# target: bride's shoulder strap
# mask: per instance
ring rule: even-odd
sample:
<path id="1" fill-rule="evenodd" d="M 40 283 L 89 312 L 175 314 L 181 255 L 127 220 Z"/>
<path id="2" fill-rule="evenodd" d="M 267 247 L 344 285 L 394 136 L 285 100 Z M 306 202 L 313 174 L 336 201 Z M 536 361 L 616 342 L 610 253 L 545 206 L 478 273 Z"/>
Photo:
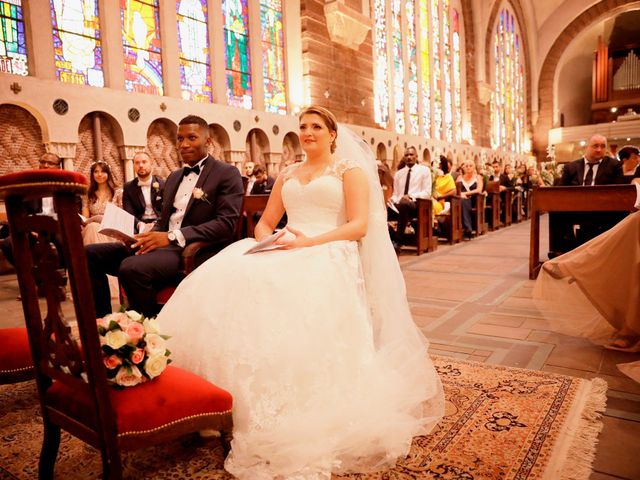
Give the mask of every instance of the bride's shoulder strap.
<path id="1" fill-rule="evenodd" d="M 332 168 L 333 172 L 337 177 L 341 178 L 344 174 L 347 171 L 354 168 L 361 168 L 357 161 L 350 159 L 351 158 L 342 157 L 337 160 L 334 164 Z"/>
<path id="2" fill-rule="evenodd" d="M 292 178 L 293 174 L 299 166 L 300 166 L 301 162 L 297 162 L 297 163 L 292 164 L 284 168 L 279 174 L 283 181 L 284 182 Z"/>

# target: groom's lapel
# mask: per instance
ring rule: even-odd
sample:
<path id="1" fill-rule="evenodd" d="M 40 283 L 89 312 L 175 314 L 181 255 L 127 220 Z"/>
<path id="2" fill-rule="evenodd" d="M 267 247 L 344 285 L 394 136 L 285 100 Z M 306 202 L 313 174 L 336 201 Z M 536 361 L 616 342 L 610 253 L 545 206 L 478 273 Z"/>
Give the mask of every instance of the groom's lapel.
<path id="1" fill-rule="evenodd" d="M 200 188 L 206 193 L 206 191 L 202 187 L 206 182 L 207 179 L 214 167 L 215 160 L 210 156 L 208 156 L 203 165 L 202 171 L 197 180 L 195 188 Z M 184 217 L 187 216 L 195 200 L 193 194 L 192 194 L 186 207 Z M 203 200 L 196 200 L 199 201 L 205 201 Z"/>

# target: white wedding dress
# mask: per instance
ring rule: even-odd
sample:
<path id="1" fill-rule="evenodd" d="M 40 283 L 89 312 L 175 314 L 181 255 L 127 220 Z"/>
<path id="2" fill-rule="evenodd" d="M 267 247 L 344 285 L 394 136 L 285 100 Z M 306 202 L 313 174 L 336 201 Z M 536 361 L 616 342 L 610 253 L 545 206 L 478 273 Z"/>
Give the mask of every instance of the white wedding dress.
<path id="1" fill-rule="evenodd" d="M 332 473 L 379 470 L 394 466 L 397 457 L 406 455 L 413 436 L 428 433 L 442 415 L 442 387 L 426 352 L 426 342 L 410 319 L 402 278 L 384 288 L 399 291 L 403 301 L 397 315 L 400 324 L 403 316 L 409 318 L 408 334 L 392 336 L 390 327 L 375 327 L 357 241 L 338 241 L 306 248 L 242 254 L 256 243 L 252 238 L 234 243 L 199 267 L 183 281 L 158 317 L 163 329 L 172 337 L 169 344 L 174 364 L 189 370 L 232 392 L 234 429 L 231 453 L 224 464 L 226 469 L 240 479 L 329 479 Z M 356 164 L 342 159 L 321 176 L 304 185 L 294 176 L 296 164 L 284 172 L 282 196 L 290 224 L 310 237 L 334 229 L 346 221 L 342 174 Z"/>

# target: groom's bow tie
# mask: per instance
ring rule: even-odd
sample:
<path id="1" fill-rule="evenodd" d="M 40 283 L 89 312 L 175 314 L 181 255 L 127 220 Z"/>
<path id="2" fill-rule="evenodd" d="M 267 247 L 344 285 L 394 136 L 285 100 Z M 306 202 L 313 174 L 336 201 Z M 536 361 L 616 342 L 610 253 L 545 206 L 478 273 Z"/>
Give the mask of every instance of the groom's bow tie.
<path id="1" fill-rule="evenodd" d="M 183 177 L 185 177 L 192 173 L 194 173 L 197 175 L 201 174 L 200 173 L 200 165 L 197 165 L 193 167 L 188 166 L 184 166 L 183 175 Z"/>

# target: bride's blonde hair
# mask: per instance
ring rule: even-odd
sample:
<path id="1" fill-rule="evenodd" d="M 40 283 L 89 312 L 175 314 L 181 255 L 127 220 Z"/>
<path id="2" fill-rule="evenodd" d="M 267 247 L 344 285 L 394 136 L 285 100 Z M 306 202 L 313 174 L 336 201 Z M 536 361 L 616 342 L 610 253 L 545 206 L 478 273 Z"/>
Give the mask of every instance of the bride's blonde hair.
<path id="1" fill-rule="evenodd" d="M 301 110 L 298 117 L 300 121 L 304 115 L 309 114 L 316 114 L 322 118 L 329 131 L 334 132 L 336 135 L 331 144 L 330 149 L 331 153 L 334 153 L 336 149 L 336 141 L 338 134 L 338 123 L 336 118 L 334 114 L 326 108 L 319 105 L 311 105 Z"/>

